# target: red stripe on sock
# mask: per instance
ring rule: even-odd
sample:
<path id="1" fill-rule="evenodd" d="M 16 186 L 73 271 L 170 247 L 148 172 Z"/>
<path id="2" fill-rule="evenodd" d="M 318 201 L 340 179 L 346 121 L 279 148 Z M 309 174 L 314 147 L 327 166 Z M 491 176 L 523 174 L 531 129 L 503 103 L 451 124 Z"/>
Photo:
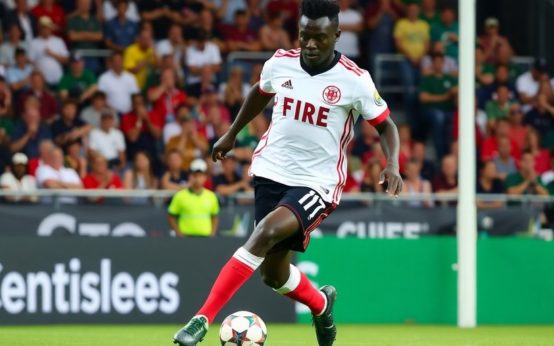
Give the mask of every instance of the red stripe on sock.
<path id="1" fill-rule="evenodd" d="M 325 306 L 325 299 L 319 290 L 314 287 L 304 273 L 300 272 L 301 276 L 300 282 L 297 288 L 290 292 L 286 294 L 286 296 L 307 306 L 308 306 L 313 314 L 318 315 L 322 313 Z"/>
<path id="2" fill-rule="evenodd" d="M 244 263 L 233 257 L 223 267 L 218 277 L 213 285 L 209 295 L 204 304 L 197 314 L 206 316 L 210 324 L 220 311 L 242 285 L 250 278 L 254 271 L 254 270 Z"/>

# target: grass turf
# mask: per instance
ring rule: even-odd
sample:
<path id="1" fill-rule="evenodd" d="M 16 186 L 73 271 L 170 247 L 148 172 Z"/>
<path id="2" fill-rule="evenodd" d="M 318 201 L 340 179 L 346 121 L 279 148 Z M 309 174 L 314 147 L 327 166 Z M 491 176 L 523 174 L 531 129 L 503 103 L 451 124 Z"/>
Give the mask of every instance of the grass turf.
<path id="1" fill-rule="evenodd" d="M 554 346 L 554 326 L 512 326 L 482 327 L 464 330 L 446 326 L 392 326 L 370 325 L 341 325 L 339 329 L 339 336 L 334 346 L 365 345 L 386 346 L 430 346 L 434 345 L 463 346 L 515 345 L 520 346 Z M 178 326 L 161 325 L 99 326 L 64 325 L 62 326 L 32 326 L 0 327 L 0 345 L 5 346 L 27 345 L 40 346 L 44 345 L 51 346 L 146 346 L 171 345 L 171 336 Z M 312 346 L 317 345 L 312 327 L 307 325 L 270 325 L 267 346 Z M 218 346 L 217 328 L 212 328 L 202 346 Z"/>

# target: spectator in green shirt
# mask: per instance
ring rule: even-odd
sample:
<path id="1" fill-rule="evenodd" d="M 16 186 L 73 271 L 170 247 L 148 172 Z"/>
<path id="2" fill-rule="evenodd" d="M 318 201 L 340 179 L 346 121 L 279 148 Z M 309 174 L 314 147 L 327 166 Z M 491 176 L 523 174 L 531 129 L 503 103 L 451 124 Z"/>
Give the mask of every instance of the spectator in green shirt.
<path id="1" fill-rule="evenodd" d="M 95 75 L 84 67 L 84 59 L 75 53 L 71 58 L 70 68 L 63 76 L 59 84 L 59 93 L 62 100 L 70 98 L 77 100 L 81 104 L 89 100 L 97 90 L 97 83 Z"/>
<path id="2" fill-rule="evenodd" d="M 511 108 L 512 102 L 510 102 L 510 92 L 509 88 L 505 85 L 499 85 L 496 90 L 495 99 L 488 101 L 485 107 L 485 111 L 487 116 L 487 121 L 489 128 L 494 128 L 496 120 L 501 118 L 505 119 L 509 119 L 509 113 Z"/>
<path id="3" fill-rule="evenodd" d="M 440 21 L 432 25 L 431 30 L 431 41 L 434 42 L 438 41 L 442 42 L 445 48 L 445 54 L 450 57 L 456 60 L 458 59 L 458 45 L 459 25 L 456 19 L 456 13 L 454 9 L 450 7 L 444 7 L 441 12 Z"/>
<path id="4" fill-rule="evenodd" d="M 508 175 L 505 182 L 507 193 L 511 195 L 547 195 L 549 194 L 547 189 L 542 182 L 539 176 L 535 170 L 535 158 L 531 152 L 523 152 L 520 162 L 520 168 L 518 172 Z"/>
<path id="5" fill-rule="evenodd" d="M 70 44 L 73 49 L 98 49 L 103 39 L 103 35 L 101 23 L 99 21 L 92 13 L 91 8 L 91 0 L 76 0 L 76 12 L 71 15 L 68 21 L 67 26 L 68 37 Z M 95 72 L 99 72 L 101 67 L 98 58 L 91 57 L 86 59 L 85 63 L 87 68 Z"/>
<path id="6" fill-rule="evenodd" d="M 207 237 L 214 236 L 216 232 L 218 224 L 219 203 L 215 193 L 203 187 L 207 178 L 207 163 L 201 159 L 196 159 L 190 164 L 189 187 L 181 190 L 175 194 L 168 208 L 168 221 L 171 227 L 176 233 L 180 237 L 194 236 L 199 237 Z"/>
<path id="7" fill-rule="evenodd" d="M 421 12 L 419 18 L 427 22 L 429 25 L 431 27 L 440 22 L 440 17 L 438 12 L 436 8 L 436 0 L 423 0 L 419 1 L 421 8 Z"/>
<path id="8" fill-rule="evenodd" d="M 457 92 L 457 81 L 455 77 L 443 73 L 444 56 L 440 54 L 435 54 L 431 56 L 433 69 L 432 74 L 425 76 L 421 81 L 419 99 L 422 106 L 422 113 L 426 122 L 430 127 L 437 157 L 439 159 L 443 157 L 448 149 L 451 141 L 452 133 L 452 120 L 454 108 L 454 102 Z"/>

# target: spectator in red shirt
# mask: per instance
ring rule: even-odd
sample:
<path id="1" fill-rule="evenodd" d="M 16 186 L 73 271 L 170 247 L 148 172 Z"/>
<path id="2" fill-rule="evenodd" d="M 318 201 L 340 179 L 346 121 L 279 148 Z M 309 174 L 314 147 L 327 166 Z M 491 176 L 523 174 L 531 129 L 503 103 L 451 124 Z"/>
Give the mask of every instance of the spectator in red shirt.
<path id="1" fill-rule="evenodd" d="M 505 137 L 510 138 L 510 126 L 507 120 L 501 118 L 496 121 L 496 125 L 494 129 L 494 136 L 490 136 L 483 141 L 481 148 L 481 161 L 485 161 L 493 159 L 498 155 L 498 145 L 499 139 Z M 520 147 L 518 147 L 516 143 L 511 140 L 511 156 L 517 160 L 519 160 L 521 153 Z"/>
<path id="2" fill-rule="evenodd" d="M 141 94 L 136 94 L 132 96 L 132 110 L 122 116 L 121 123 L 121 129 L 125 136 L 127 150 L 126 148 L 127 160 L 132 161 L 138 151 L 145 151 L 154 161 L 154 167 L 160 167 L 157 156 L 156 142 L 161 138 L 163 126 L 163 119 L 154 112 L 147 110 L 144 98 Z"/>
<path id="3" fill-rule="evenodd" d="M 31 89 L 21 94 L 18 106 L 18 114 L 22 113 L 26 101 L 28 97 L 33 96 L 40 102 L 40 112 L 41 118 L 49 124 L 51 124 L 55 119 L 57 112 L 57 103 L 53 95 L 46 88 L 43 75 L 38 71 L 33 71 L 30 76 Z"/>
<path id="4" fill-rule="evenodd" d="M 276 13 L 283 17 L 284 23 L 284 27 L 290 38 L 292 40 L 296 39 L 298 31 L 298 27 L 299 11 L 298 1 L 294 0 L 271 0 L 267 3 L 266 8 L 268 13 Z"/>
<path id="5" fill-rule="evenodd" d="M 511 105 L 509 113 L 510 133 L 510 137 L 511 141 L 515 143 L 519 148 L 523 147 L 526 136 L 527 136 L 528 128 L 527 126 L 523 124 L 524 116 L 521 107 L 517 102 Z"/>
<path id="6" fill-rule="evenodd" d="M 224 36 L 226 45 L 226 49 L 228 52 L 237 51 L 258 51 L 262 48 L 258 37 L 258 33 L 249 28 L 249 14 L 244 10 L 237 10 L 235 14 L 235 21 L 233 25 L 228 25 L 224 31 Z"/>
<path id="7" fill-rule="evenodd" d="M 174 69 L 167 68 L 162 71 L 160 78 L 160 85 L 149 90 L 148 95 L 149 101 L 153 103 L 153 107 L 152 111 L 153 115 L 157 117 L 156 123 L 159 124 L 161 129 L 166 122 L 173 122 L 176 118 L 176 110 L 179 105 L 187 102 L 187 95 L 182 91 L 176 88 L 175 75 Z"/>
<path id="8" fill-rule="evenodd" d="M 56 27 L 55 31 L 53 33 L 57 36 L 63 36 L 63 32 L 65 28 L 66 20 L 66 16 L 64 10 L 60 5 L 56 4 L 56 0 L 41 0 L 40 3 L 31 10 L 31 13 L 37 20 L 41 17 L 45 16 L 51 18 Z"/>
<path id="9" fill-rule="evenodd" d="M 541 147 L 541 141 L 540 134 L 535 128 L 530 128 L 527 133 L 525 140 L 524 146 L 524 150 L 532 154 L 534 158 L 535 163 L 534 168 L 536 172 L 540 175 L 549 170 L 550 168 L 550 155 L 549 150 Z"/>
<path id="10" fill-rule="evenodd" d="M 119 177 L 110 170 L 109 171 L 107 159 L 100 155 L 92 155 L 90 160 L 92 171 L 84 177 L 83 182 L 85 189 L 120 189 L 124 187 Z M 89 200 L 96 203 L 103 203 L 104 199 L 103 197 L 91 197 Z"/>

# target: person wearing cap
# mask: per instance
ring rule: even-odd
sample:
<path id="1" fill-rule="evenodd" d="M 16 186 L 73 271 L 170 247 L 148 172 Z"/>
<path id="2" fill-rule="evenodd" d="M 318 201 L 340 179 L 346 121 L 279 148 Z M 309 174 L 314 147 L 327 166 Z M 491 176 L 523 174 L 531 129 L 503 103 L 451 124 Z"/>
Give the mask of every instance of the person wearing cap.
<path id="1" fill-rule="evenodd" d="M 537 97 L 539 93 L 542 80 L 548 78 L 548 66 L 547 61 L 543 58 L 536 58 L 529 71 L 519 76 L 516 81 L 516 87 L 522 108 L 525 113 L 529 112 L 533 107 L 537 100 Z"/>
<path id="2" fill-rule="evenodd" d="M 108 161 L 110 168 L 116 167 L 120 169 L 124 169 L 126 162 L 126 158 L 125 154 L 126 144 L 122 131 L 114 126 L 115 120 L 114 122 L 115 115 L 113 111 L 106 109 L 101 114 L 100 127 L 92 129 L 89 136 L 89 149 L 92 154 L 97 154 L 102 156 Z"/>
<path id="3" fill-rule="evenodd" d="M 40 21 L 40 18 L 45 17 L 50 18 L 54 26 L 54 34 L 60 37 L 65 33 L 63 31 L 66 25 L 66 14 L 63 7 L 55 2 L 57 0 L 40 0 L 39 4 L 31 9 L 31 14 Z"/>
<path id="4" fill-rule="evenodd" d="M 39 18 L 39 36 L 31 41 L 29 55 L 30 59 L 43 74 L 48 85 L 57 85 L 63 76 L 63 65 L 67 63 L 69 56 L 69 52 L 65 43 L 61 38 L 53 35 L 55 25 L 50 17 L 44 16 Z"/>
<path id="5" fill-rule="evenodd" d="M 485 31 L 483 35 L 478 39 L 478 43 L 484 48 L 485 61 L 489 63 L 496 63 L 498 52 L 501 46 L 507 46 L 512 50 L 511 46 L 507 38 L 499 34 L 499 22 L 497 18 L 493 17 L 488 17 L 485 21 L 484 25 Z"/>
<path id="6" fill-rule="evenodd" d="M 181 127 L 181 133 L 178 135 L 171 138 L 164 148 L 166 153 L 174 149 L 180 152 L 183 159 L 183 169 L 188 170 L 194 158 L 206 155 L 208 148 L 208 142 L 203 137 L 198 134 L 197 127 L 193 118 L 184 116 L 179 119 Z"/>
<path id="7" fill-rule="evenodd" d="M 196 159 L 190 164 L 189 187 L 181 190 L 174 195 L 168 208 L 168 223 L 178 236 L 183 237 L 193 236 L 198 237 L 206 237 L 215 236 L 218 224 L 218 216 L 220 208 L 216 194 L 204 187 L 207 179 L 207 163 L 201 159 Z"/>
<path id="8" fill-rule="evenodd" d="M 25 196 L 6 196 L 6 200 L 10 202 L 37 202 L 38 198 L 32 194 L 37 191 L 37 184 L 35 178 L 28 174 L 27 169 L 28 159 L 26 155 L 20 152 L 13 155 L 10 170 L 4 173 L 0 178 L 0 185 L 3 191 L 8 191 L 29 192 L 29 195 Z"/>
<path id="9" fill-rule="evenodd" d="M 68 71 L 63 76 L 58 86 L 59 95 L 62 100 L 69 98 L 75 99 L 81 104 L 89 100 L 97 90 L 96 77 L 91 71 L 85 68 L 85 64 L 83 58 L 78 54 L 73 54 L 70 59 L 70 65 Z"/>

